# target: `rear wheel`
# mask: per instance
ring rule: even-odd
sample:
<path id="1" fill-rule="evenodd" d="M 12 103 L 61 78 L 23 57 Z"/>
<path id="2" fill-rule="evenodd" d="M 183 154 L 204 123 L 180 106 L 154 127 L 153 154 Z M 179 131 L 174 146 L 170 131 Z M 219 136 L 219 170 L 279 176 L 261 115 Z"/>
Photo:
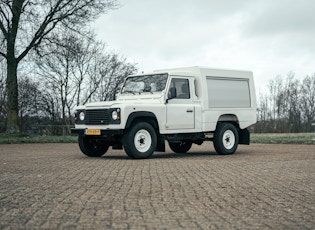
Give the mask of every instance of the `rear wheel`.
<path id="1" fill-rule="evenodd" d="M 185 153 L 189 151 L 192 145 L 192 142 L 190 141 L 184 141 L 180 142 L 169 142 L 169 145 L 172 151 L 176 153 Z"/>
<path id="2" fill-rule="evenodd" d="M 213 141 L 214 147 L 217 153 L 222 155 L 233 154 L 236 150 L 238 146 L 239 139 L 237 130 L 235 126 L 233 124 L 229 123 L 219 123 L 214 134 L 214 139 Z"/>
<path id="3" fill-rule="evenodd" d="M 99 157 L 105 154 L 107 151 L 109 147 L 109 145 L 101 140 L 99 139 L 94 138 L 91 136 L 89 136 L 79 135 L 78 139 L 78 143 L 81 151 L 86 155 L 90 157 Z"/>
<path id="4" fill-rule="evenodd" d="M 146 122 L 139 122 L 134 125 L 129 129 L 125 135 L 124 140 L 124 149 L 129 157 L 138 159 L 142 159 L 150 157 L 153 153 L 156 148 L 157 144 L 157 137 L 156 133 L 154 129 L 151 125 Z"/>

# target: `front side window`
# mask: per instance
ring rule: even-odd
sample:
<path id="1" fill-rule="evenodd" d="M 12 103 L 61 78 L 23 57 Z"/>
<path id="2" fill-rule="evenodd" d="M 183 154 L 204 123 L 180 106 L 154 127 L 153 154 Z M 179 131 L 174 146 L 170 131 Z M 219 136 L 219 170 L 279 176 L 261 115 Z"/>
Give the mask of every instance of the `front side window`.
<path id="1" fill-rule="evenodd" d="M 149 75 L 133 76 L 127 78 L 121 92 L 122 94 L 126 93 L 139 94 L 147 92 L 151 93 L 163 91 L 165 88 L 168 76 L 168 74 L 157 74 L 153 75 Z"/>
<path id="2" fill-rule="evenodd" d="M 186 99 L 188 99 L 190 98 L 189 81 L 188 79 L 174 78 L 173 78 L 171 82 L 170 89 L 168 93 L 168 98 Z"/>

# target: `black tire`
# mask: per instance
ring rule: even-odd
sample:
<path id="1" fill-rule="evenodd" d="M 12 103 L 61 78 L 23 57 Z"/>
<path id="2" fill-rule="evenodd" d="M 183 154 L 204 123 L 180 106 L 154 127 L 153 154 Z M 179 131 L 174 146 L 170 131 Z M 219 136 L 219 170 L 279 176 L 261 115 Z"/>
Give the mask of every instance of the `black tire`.
<path id="1" fill-rule="evenodd" d="M 184 141 L 180 142 L 169 142 L 169 145 L 172 151 L 176 153 L 185 153 L 189 151 L 192 145 L 192 142 L 190 141 Z"/>
<path id="2" fill-rule="evenodd" d="M 144 159 L 150 157 L 153 153 L 156 148 L 157 144 L 157 137 L 156 133 L 154 129 L 151 125 L 146 122 L 141 122 L 134 124 L 127 132 L 124 137 L 123 145 L 126 153 L 129 157 L 137 159 Z"/>
<path id="3" fill-rule="evenodd" d="M 92 137 L 83 135 L 79 135 L 78 139 L 78 143 L 81 151 L 86 155 L 90 157 L 100 157 L 106 153 L 109 147 L 109 145 L 100 140 L 96 139 Z"/>
<path id="4" fill-rule="evenodd" d="M 229 123 L 219 123 L 215 131 L 213 141 L 214 147 L 217 153 L 223 155 L 233 154 L 236 150 L 238 146 L 239 138 L 238 133 L 236 128 L 233 124 Z"/>

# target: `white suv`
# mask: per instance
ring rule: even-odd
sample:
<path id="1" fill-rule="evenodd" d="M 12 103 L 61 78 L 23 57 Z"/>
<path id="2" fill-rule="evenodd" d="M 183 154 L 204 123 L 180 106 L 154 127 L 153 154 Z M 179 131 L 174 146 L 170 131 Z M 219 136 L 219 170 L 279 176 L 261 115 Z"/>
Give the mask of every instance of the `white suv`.
<path id="1" fill-rule="evenodd" d="M 213 141 L 215 149 L 219 154 L 231 154 L 236 151 L 238 144 L 249 144 L 249 133 L 246 128 L 256 122 L 256 105 L 255 90 L 252 72 L 247 71 L 216 69 L 200 67 L 188 67 L 155 71 L 151 73 L 129 76 L 125 81 L 117 100 L 91 103 L 76 108 L 75 119 L 75 127 L 71 132 L 79 135 L 78 140 L 81 151 L 88 156 L 96 157 L 104 155 L 110 146 L 114 149 L 124 149 L 128 156 L 132 158 L 148 158 L 156 151 L 165 151 L 165 141 L 167 140 L 171 149 L 177 153 L 185 153 L 191 148 L 192 144 L 200 145 L 205 141 L 209 140 Z"/>

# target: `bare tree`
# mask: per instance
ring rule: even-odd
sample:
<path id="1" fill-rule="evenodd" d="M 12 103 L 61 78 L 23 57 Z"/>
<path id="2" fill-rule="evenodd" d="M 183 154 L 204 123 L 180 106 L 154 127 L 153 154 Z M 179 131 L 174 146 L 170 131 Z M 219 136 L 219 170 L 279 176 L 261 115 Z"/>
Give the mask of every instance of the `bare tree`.
<path id="1" fill-rule="evenodd" d="M 61 125 L 60 113 L 58 106 L 60 104 L 58 99 L 55 94 L 48 91 L 45 82 L 23 75 L 23 77 L 20 77 L 18 81 L 19 93 L 19 122 L 20 132 L 27 133 L 39 133 L 41 129 L 47 130 L 47 127 L 53 125 Z"/>
<path id="2" fill-rule="evenodd" d="M 297 78 L 296 80 L 294 73 L 290 72 L 287 76 L 283 95 L 284 95 L 285 100 L 283 101 L 284 111 L 285 111 L 286 127 L 285 131 L 288 132 L 300 132 L 301 128 L 301 121 L 300 100 L 300 82 Z"/>
<path id="3" fill-rule="evenodd" d="M 5 129 L 5 122 L 7 114 L 6 102 L 7 100 L 6 95 L 6 83 L 5 76 L 6 74 L 5 63 L 4 61 L 0 61 L 0 132 L 4 131 Z"/>
<path id="4" fill-rule="evenodd" d="M 283 86 L 283 79 L 281 75 L 277 75 L 274 79 L 270 80 L 268 86 L 269 90 L 268 101 L 267 107 L 269 108 L 268 117 L 270 123 L 272 128 L 274 131 L 278 130 L 278 132 L 281 128 L 280 129 L 281 123 L 282 118 L 283 120 L 283 102 L 284 98 L 283 91 L 284 93 Z"/>
<path id="5" fill-rule="evenodd" d="M 21 77 L 18 82 L 19 96 L 19 123 L 20 131 L 24 132 L 28 123 L 25 120 L 30 117 L 38 117 L 39 114 L 40 116 L 39 106 L 41 98 L 41 91 L 40 87 L 38 83 L 30 80 L 30 79 L 26 77 Z"/>
<path id="6" fill-rule="evenodd" d="M 122 84 L 127 76 L 136 73 L 137 69 L 134 64 L 127 62 L 126 58 L 121 57 L 117 54 L 113 53 L 109 53 L 103 60 L 99 70 L 101 78 L 100 84 L 94 95 L 93 100 L 99 101 L 114 100 L 116 95 L 119 91 Z M 83 102 L 86 103 L 87 101 Z"/>
<path id="7" fill-rule="evenodd" d="M 39 51 L 42 45 L 50 42 L 51 37 L 50 35 L 52 31 L 58 30 L 61 26 L 71 28 L 72 30 L 81 31 L 81 28 L 102 13 L 109 9 L 113 9 L 116 5 L 116 0 L 0 0 L 0 55 L 6 59 L 7 67 L 7 85 L 6 85 L 8 96 L 7 105 L 8 109 L 7 132 L 18 132 L 18 97 L 17 74 L 18 65 L 32 49 Z"/>
<path id="8" fill-rule="evenodd" d="M 270 117 L 271 117 L 270 113 L 269 100 L 269 96 L 265 94 L 261 93 L 260 92 L 259 96 L 257 112 L 257 119 L 258 123 L 255 126 L 255 132 L 262 133 L 267 132 L 272 129 L 271 128 L 270 126 L 271 124 L 270 120 L 271 121 Z"/>
<path id="9" fill-rule="evenodd" d="M 56 34 L 56 37 L 54 38 L 54 42 L 49 44 L 46 48 L 45 52 L 43 56 L 39 56 L 36 62 L 39 69 L 38 73 L 40 76 L 41 81 L 45 82 L 47 90 L 50 90 L 50 95 L 56 95 L 61 103 L 61 116 L 65 125 L 69 124 L 67 113 L 67 107 L 71 106 L 74 100 L 75 96 L 75 85 L 73 82 L 74 63 L 77 55 L 77 37 L 69 35 L 63 36 L 68 33 L 63 33 L 60 35 Z"/>
<path id="10" fill-rule="evenodd" d="M 305 77 L 302 82 L 301 89 L 301 100 L 300 104 L 302 113 L 303 120 L 305 123 L 305 131 L 309 133 L 312 129 L 311 124 L 314 119 L 315 121 L 315 73 L 313 74 Z"/>
<path id="11" fill-rule="evenodd" d="M 61 103 L 61 115 L 63 120 L 63 124 L 69 125 L 74 106 L 86 103 L 93 100 L 106 100 L 111 99 L 127 75 L 135 73 L 136 69 L 135 65 L 129 63 L 123 58 L 118 55 L 107 50 L 105 45 L 92 39 L 93 36 L 81 36 L 70 31 L 67 31 L 54 37 L 54 42 L 47 46 L 44 55 L 40 56 L 37 62 L 39 75 L 41 80 L 46 83 L 46 89 L 50 91 L 52 95 L 58 95 L 58 99 Z"/>
<path id="12" fill-rule="evenodd" d="M 314 119 L 315 115 L 315 74 L 308 76 L 301 80 L 295 78 L 295 74 L 291 71 L 286 77 L 278 76 L 269 82 L 269 92 L 260 96 L 258 111 L 258 123 L 254 130 L 261 132 L 308 132 L 312 130 L 311 124 Z"/>

